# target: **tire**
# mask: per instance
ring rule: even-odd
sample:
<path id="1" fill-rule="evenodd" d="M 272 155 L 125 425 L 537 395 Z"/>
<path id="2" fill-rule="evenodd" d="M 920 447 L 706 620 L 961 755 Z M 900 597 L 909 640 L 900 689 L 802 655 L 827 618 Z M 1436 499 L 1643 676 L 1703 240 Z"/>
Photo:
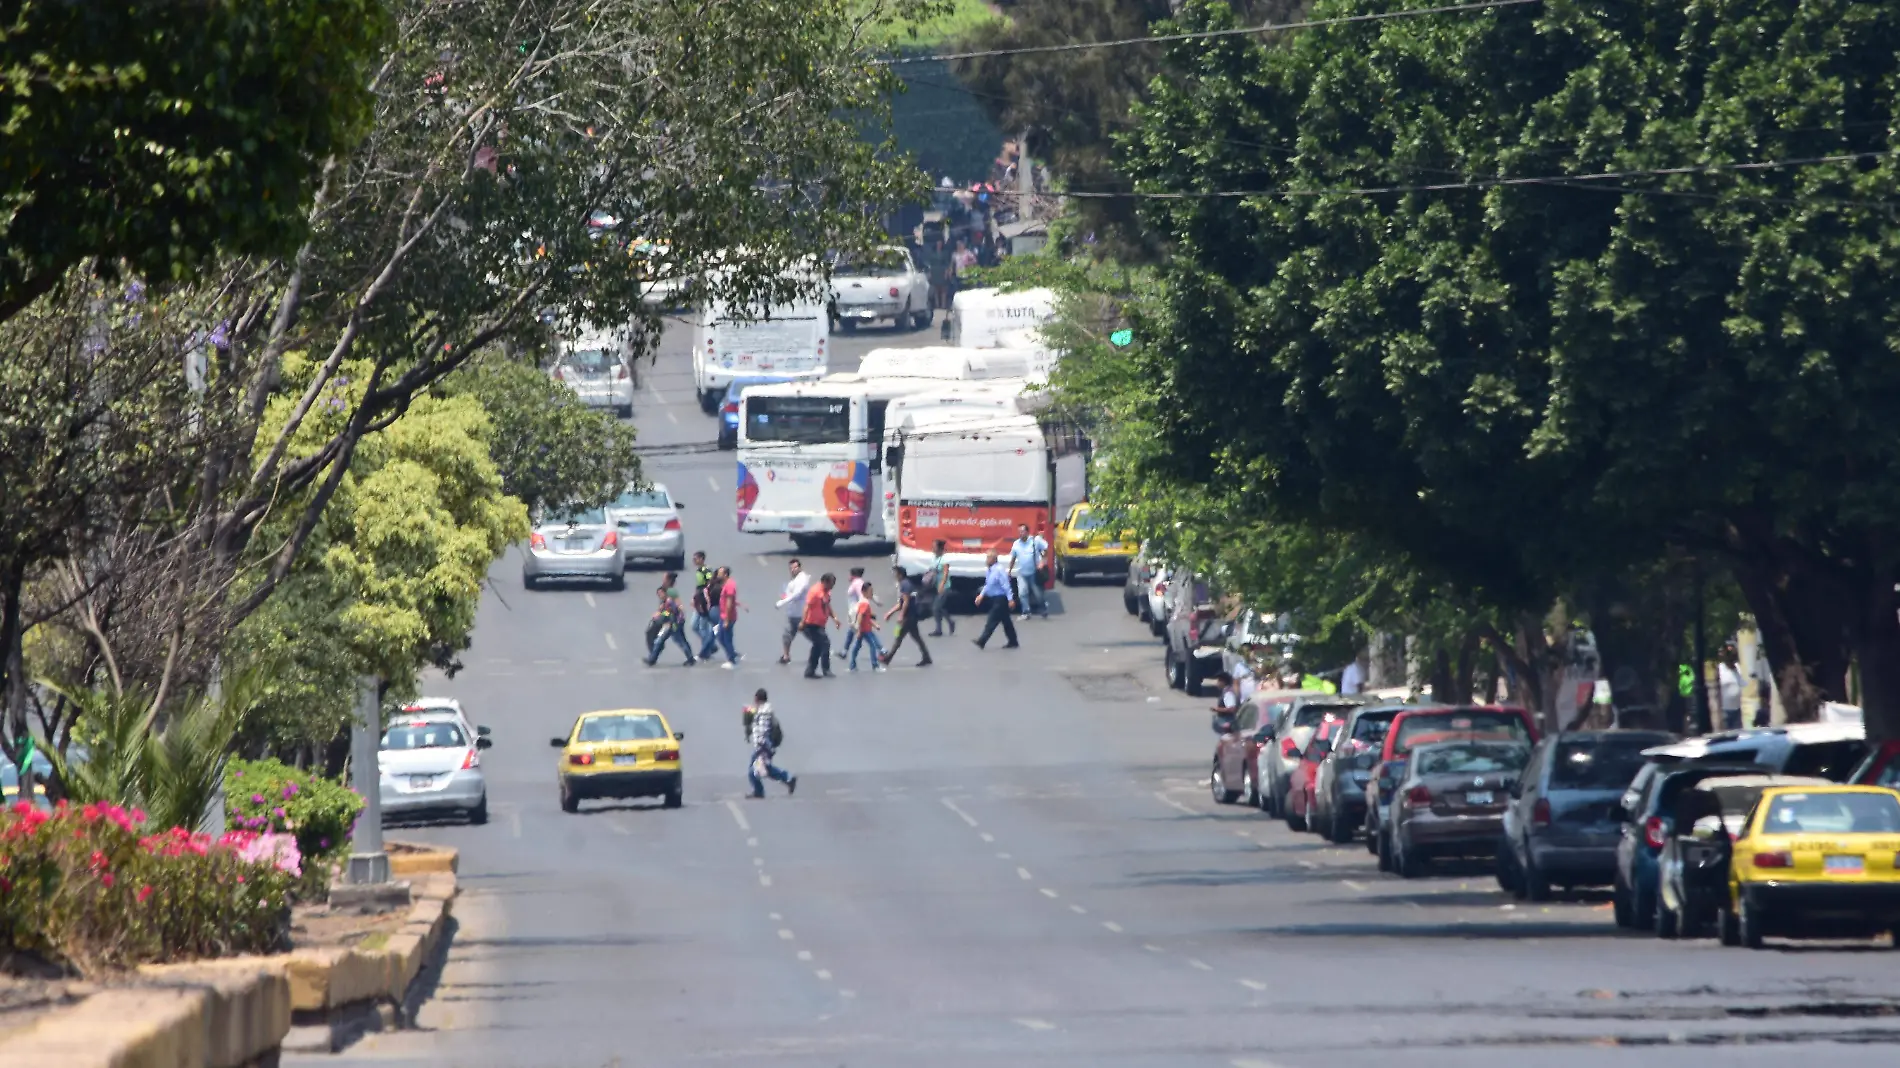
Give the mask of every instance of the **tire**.
<path id="1" fill-rule="evenodd" d="M 616 416 L 621 419 L 631 419 L 633 414 L 633 406 L 630 404 L 615 407 Z"/>
<path id="2" fill-rule="evenodd" d="M 1634 927 L 1629 891 L 1618 878 L 1614 883 L 1612 901 L 1614 921 L 1617 927 L 1626 929 Z"/>
<path id="3" fill-rule="evenodd" d="M 1393 868 L 1402 879 L 1415 879 L 1423 877 L 1426 873 L 1426 860 L 1414 850 L 1397 851 L 1396 842 L 1394 848 L 1397 853 Z"/>
<path id="4" fill-rule="evenodd" d="M 1139 617 L 1140 613 L 1140 607 L 1137 598 L 1125 592 L 1123 599 L 1125 609 L 1129 615 Z"/>
<path id="5" fill-rule="evenodd" d="M 1186 685 L 1186 673 L 1185 668 L 1174 654 L 1173 646 L 1170 644 L 1165 655 L 1164 666 L 1167 676 L 1169 687 L 1176 690 L 1184 690 Z"/>
<path id="6" fill-rule="evenodd" d="M 1682 931 L 1678 913 L 1661 900 L 1659 896 L 1655 914 L 1654 930 L 1657 937 L 1664 940 L 1675 940 L 1681 937 Z"/>
<path id="7" fill-rule="evenodd" d="M 1351 826 L 1346 822 L 1336 805 L 1329 816 L 1325 838 L 1335 844 L 1346 844 L 1351 841 L 1353 834 Z"/>
<path id="8" fill-rule="evenodd" d="M 1739 913 L 1737 921 L 1738 933 L 1740 945 L 1749 949 L 1763 949 L 1764 931 L 1764 917 L 1760 908 L 1751 906 L 1744 895 L 1739 902 Z"/>
<path id="9" fill-rule="evenodd" d="M 1547 876 L 1537 868 L 1534 858 L 1530 858 L 1521 868 L 1520 877 L 1524 899 L 1534 902 L 1544 902 L 1551 899 L 1551 885 Z"/>
<path id="10" fill-rule="evenodd" d="M 572 814 L 578 812 L 579 799 L 563 784 L 559 789 L 560 807 L 563 812 Z"/>
<path id="11" fill-rule="evenodd" d="M 1233 804 L 1241 796 L 1241 791 L 1228 789 L 1217 758 L 1213 763 L 1210 774 L 1210 789 L 1214 802 L 1221 804 Z"/>
<path id="12" fill-rule="evenodd" d="M 1182 659 L 1183 690 L 1190 696 L 1198 697 L 1203 696 L 1203 686 L 1204 678 L 1201 672 L 1198 658 L 1190 654 Z"/>
<path id="13" fill-rule="evenodd" d="M 1378 860 L 1378 870 L 1385 872 L 1393 871 L 1392 847 L 1388 836 L 1382 832 L 1378 836 L 1376 848 Z"/>
<path id="14" fill-rule="evenodd" d="M 1133 606 L 1131 610 L 1139 620 L 1152 626 L 1153 617 L 1145 594 L 1137 594 L 1133 599 Z"/>
<path id="15" fill-rule="evenodd" d="M 468 812 L 468 822 L 472 825 L 485 825 L 489 820 L 488 803 L 484 793 L 476 807 Z"/>
<path id="16" fill-rule="evenodd" d="M 1717 915 L 1717 933 L 1719 941 L 1725 946 L 1736 947 L 1741 945 L 1739 918 L 1731 908 L 1721 908 Z"/>
<path id="17" fill-rule="evenodd" d="M 683 572 L 685 567 L 685 556 L 682 554 L 663 559 L 663 569 L 678 572 Z"/>
<path id="18" fill-rule="evenodd" d="M 610 591 L 618 592 L 626 590 L 626 580 L 623 572 L 614 576 L 609 580 L 608 587 Z"/>
<path id="19" fill-rule="evenodd" d="M 1259 808 L 1261 803 L 1261 796 L 1255 771 L 1250 768 L 1243 768 L 1243 787 L 1242 792 L 1247 806 L 1254 808 Z"/>
<path id="20" fill-rule="evenodd" d="M 683 783 L 666 793 L 663 798 L 663 807 L 669 809 L 677 809 L 683 806 Z"/>
<path id="21" fill-rule="evenodd" d="M 1072 575 L 1067 566 L 1062 561 L 1058 560 L 1055 564 L 1055 577 L 1058 582 L 1063 585 L 1072 585 Z"/>
<path id="22" fill-rule="evenodd" d="M 1165 623 L 1155 619 L 1150 615 L 1148 620 L 1151 634 L 1159 638 L 1166 638 L 1166 628 Z"/>
<path id="23" fill-rule="evenodd" d="M 1376 856 L 1379 851 L 1379 836 L 1377 825 L 1368 817 L 1365 827 L 1365 842 L 1368 852 Z"/>
<path id="24" fill-rule="evenodd" d="M 700 390 L 699 395 L 699 405 L 703 413 L 710 415 L 717 411 L 719 394 L 713 391 Z"/>
<path id="25" fill-rule="evenodd" d="M 932 322 L 933 316 L 932 310 L 928 308 L 921 311 L 914 313 L 912 327 L 916 330 L 925 330 L 929 328 Z"/>
<path id="26" fill-rule="evenodd" d="M 1289 802 L 1286 806 L 1286 814 L 1283 821 L 1291 831 L 1302 832 L 1307 829 L 1307 820 L 1305 816 L 1294 812 L 1293 807 Z"/>
<path id="27" fill-rule="evenodd" d="M 1519 866 L 1512 846 L 1508 839 L 1501 835 L 1496 854 L 1494 877 L 1500 889 L 1515 896 L 1516 890 L 1520 880 Z"/>
<path id="28" fill-rule="evenodd" d="M 524 572 L 523 579 L 523 588 L 529 591 L 534 591 L 540 589 L 540 580 L 533 576 L 529 575 Z"/>

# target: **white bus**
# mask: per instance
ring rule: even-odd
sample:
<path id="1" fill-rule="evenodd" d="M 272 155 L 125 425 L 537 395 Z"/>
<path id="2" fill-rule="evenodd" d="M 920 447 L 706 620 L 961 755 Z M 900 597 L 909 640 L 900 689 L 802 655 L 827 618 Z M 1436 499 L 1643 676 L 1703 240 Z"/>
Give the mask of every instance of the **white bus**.
<path id="1" fill-rule="evenodd" d="M 872 503 L 881 500 L 883 431 L 887 407 L 897 397 L 943 387 L 942 381 L 916 378 L 868 379 L 849 373 L 830 375 L 817 381 L 748 387 L 740 401 L 737 449 L 737 529 L 743 533 L 789 535 L 801 552 L 822 552 L 842 537 L 888 538 L 881 509 Z"/>
<path id="2" fill-rule="evenodd" d="M 1035 360 L 1033 353 L 1010 349 L 974 349 L 934 346 L 911 348 L 883 348 L 871 350 L 862 357 L 857 372 L 862 378 L 909 377 L 959 381 L 1024 378 L 1031 374 Z"/>
<path id="3" fill-rule="evenodd" d="M 1033 414 L 989 410 L 987 401 L 975 409 L 944 405 L 906 412 L 903 425 L 887 433 L 886 466 L 890 510 L 894 510 L 895 562 L 910 575 L 927 572 L 939 540 L 945 541 L 952 587 L 959 595 L 981 588 L 987 552 L 1006 557 L 1022 523 L 1053 546 L 1055 519 L 1085 495 L 1086 440 L 1066 424 L 1043 421 Z M 1085 473 L 1079 481 L 1069 467 Z"/>
<path id="4" fill-rule="evenodd" d="M 693 361 L 695 387 L 702 410 L 713 414 L 733 378 L 766 375 L 818 379 L 828 370 L 829 313 L 822 293 L 815 291 L 793 303 L 760 309 L 741 316 L 718 302 L 705 302 L 694 312 Z"/>

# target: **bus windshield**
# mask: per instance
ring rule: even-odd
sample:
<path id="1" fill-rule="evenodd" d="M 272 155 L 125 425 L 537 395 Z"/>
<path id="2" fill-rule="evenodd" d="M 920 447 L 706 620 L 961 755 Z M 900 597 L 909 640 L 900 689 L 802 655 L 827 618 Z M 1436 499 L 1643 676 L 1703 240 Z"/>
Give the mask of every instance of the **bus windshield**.
<path id="1" fill-rule="evenodd" d="M 844 397 L 786 396 L 747 397 L 743 398 L 745 408 L 744 433 L 748 442 L 771 442 L 789 444 L 844 444 L 850 440 L 849 400 Z"/>

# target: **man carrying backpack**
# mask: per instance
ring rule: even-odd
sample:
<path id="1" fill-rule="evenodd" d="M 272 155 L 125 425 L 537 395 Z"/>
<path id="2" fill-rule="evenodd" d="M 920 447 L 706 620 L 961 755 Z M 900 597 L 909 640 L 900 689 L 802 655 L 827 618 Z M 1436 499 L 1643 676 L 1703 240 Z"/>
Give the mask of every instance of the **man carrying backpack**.
<path id="1" fill-rule="evenodd" d="M 783 733 L 769 702 L 767 691 L 761 688 L 755 692 L 755 703 L 743 710 L 744 729 L 752 746 L 752 755 L 748 765 L 747 775 L 753 798 L 764 798 L 763 776 L 786 784 L 788 795 L 796 791 L 797 777 L 773 765 L 772 759 L 783 740 Z"/>

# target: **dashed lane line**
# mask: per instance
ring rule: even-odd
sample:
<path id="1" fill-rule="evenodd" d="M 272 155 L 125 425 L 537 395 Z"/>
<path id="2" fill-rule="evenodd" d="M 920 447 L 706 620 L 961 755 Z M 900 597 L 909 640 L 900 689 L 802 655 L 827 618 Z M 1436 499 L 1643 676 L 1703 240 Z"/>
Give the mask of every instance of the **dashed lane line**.
<path id="1" fill-rule="evenodd" d="M 719 485 L 715 477 L 708 475 L 707 480 L 710 489 L 716 492 L 720 489 Z"/>
<path id="2" fill-rule="evenodd" d="M 796 955 L 800 961 L 809 962 L 813 959 L 813 955 L 811 951 L 807 950 L 799 950 Z"/>
<path id="3" fill-rule="evenodd" d="M 609 649 L 613 651 L 617 651 L 617 645 L 615 637 L 611 631 L 603 631 L 603 636 Z"/>
<path id="4" fill-rule="evenodd" d="M 1144 943 L 1142 946 L 1143 949 L 1152 953 L 1160 954 L 1165 952 L 1162 947 L 1149 943 Z"/>
<path id="5" fill-rule="evenodd" d="M 994 836 L 987 832 L 982 832 L 980 835 L 981 840 L 987 843 L 994 843 Z"/>
<path id="6" fill-rule="evenodd" d="M 1199 817 L 1202 813 L 1168 796 L 1163 791 L 1155 791 L 1153 795 L 1161 802 L 1186 814 Z"/>
<path id="7" fill-rule="evenodd" d="M 819 979 L 823 981 L 831 981 L 832 975 L 827 969 L 816 969 L 813 974 Z"/>
<path id="8" fill-rule="evenodd" d="M 794 933 L 790 929 L 780 928 L 777 932 L 779 939 L 789 941 L 794 939 Z"/>
<path id="9" fill-rule="evenodd" d="M 751 829 L 748 820 L 737 801 L 729 799 L 724 802 L 740 830 L 749 833 Z"/>
<path id="10" fill-rule="evenodd" d="M 1203 971 L 1214 971 L 1213 967 L 1205 962 L 1195 958 L 1190 958 L 1188 962 L 1190 966 Z"/>
<path id="11" fill-rule="evenodd" d="M 1058 892 L 1052 889 L 1046 888 L 1040 888 L 1039 892 L 1044 896 L 1051 899 L 1055 899 L 1059 897 Z"/>
<path id="12" fill-rule="evenodd" d="M 770 887 L 772 884 L 772 877 L 761 872 L 758 876 L 759 882 L 762 887 Z"/>
<path id="13" fill-rule="evenodd" d="M 1112 921 L 1103 921 L 1102 926 L 1106 929 L 1115 933 L 1122 933 L 1124 929 L 1119 924 Z"/>
<path id="14" fill-rule="evenodd" d="M 968 826 L 975 828 L 979 826 L 978 821 L 958 806 L 956 802 L 950 798 L 944 797 L 939 799 L 942 804 L 962 819 Z"/>
<path id="15" fill-rule="evenodd" d="M 1341 880 L 1342 884 L 1348 888 L 1358 892 L 1365 892 L 1369 887 L 1365 884 L 1351 880 Z"/>
<path id="16" fill-rule="evenodd" d="M 1022 880 L 1027 881 L 1034 879 L 1032 875 L 1026 868 L 1018 866 L 1017 873 Z"/>
<path id="17" fill-rule="evenodd" d="M 592 593 L 590 592 L 584 592 L 584 597 L 585 601 L 590 608 L 597 607 L 597 603 Z"/>
<path id="18" fill-rule="evenodd" d="M 1079 904 L 1071 904 L 1070 909 L 1075 913 L 1079 915 L 1087 915 L 1087 909 Z"/>
<path id="19" fill-rule="evenodd" d="M 1237 980 L 1239 984 L 1251 990 L 1258 992 L 1265 992 L 1268 988 L 1268 984 L 1259 980 L 1249 979 L 1241 979 Z"/>
<path id="20" fill-rule="evenodd" d="M 1057 1025 L 1045 1020 L 1037 1018 L 1018 1018 L 1013 1021 L 1021 1026 L 1030 1030 L 1039 1032 L 1055 1030 Z"/>

